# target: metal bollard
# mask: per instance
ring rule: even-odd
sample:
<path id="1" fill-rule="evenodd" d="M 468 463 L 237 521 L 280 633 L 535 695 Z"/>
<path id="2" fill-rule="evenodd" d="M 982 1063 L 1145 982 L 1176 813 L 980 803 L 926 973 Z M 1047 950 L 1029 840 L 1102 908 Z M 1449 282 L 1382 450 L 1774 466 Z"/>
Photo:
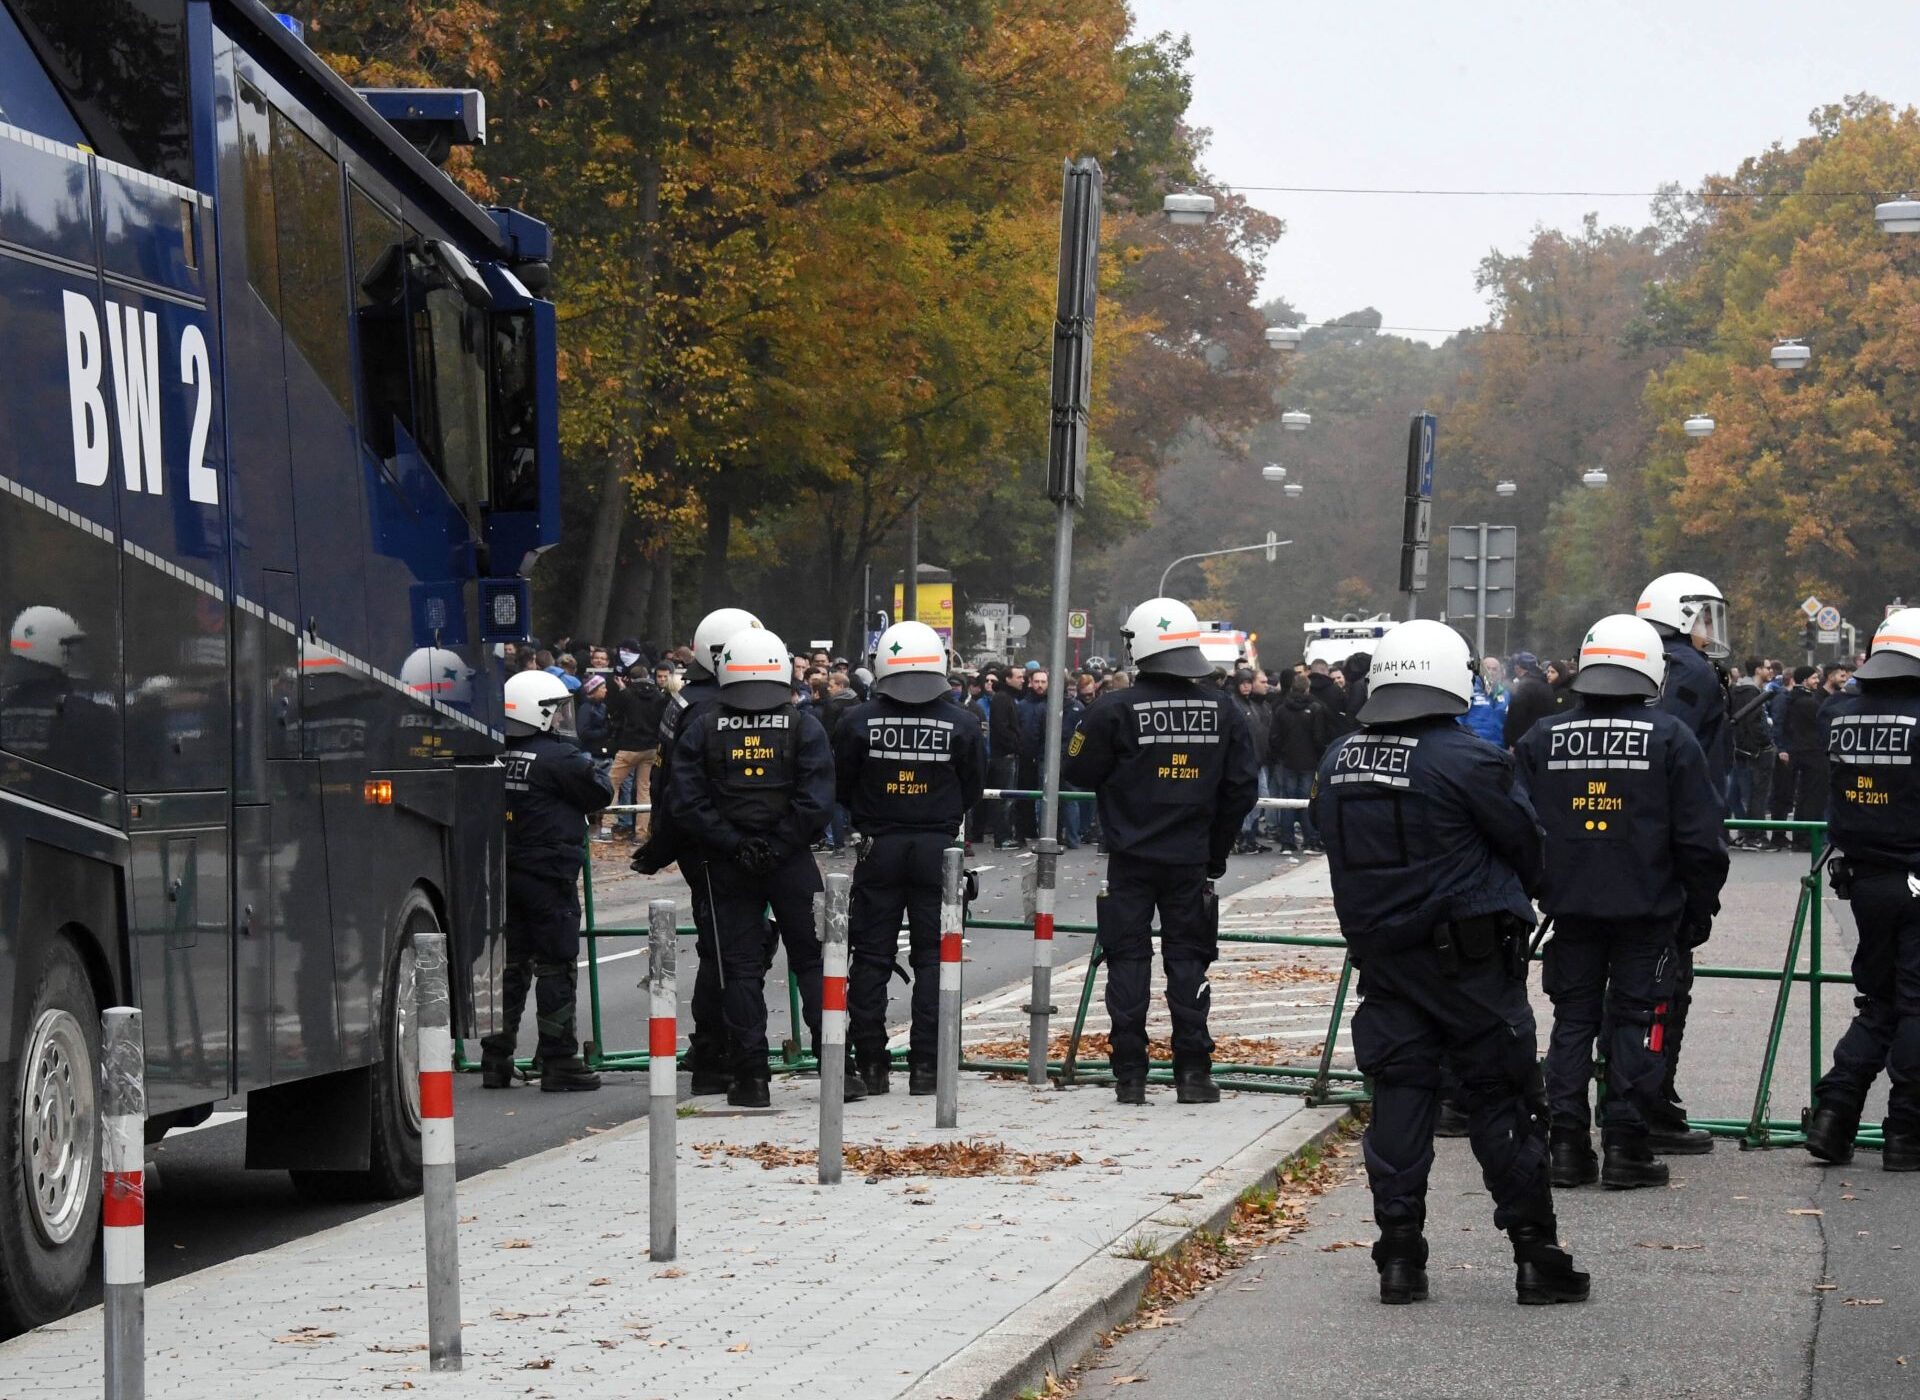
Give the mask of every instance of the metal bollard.
<path id="1" fill-rule="evenodd" d="M 462 1328 L 458 1257 L 452 1047 L 446 935 L 438 930 L 422 930 L 413 936 L 417 1048 L 422 1149 L 422 1188 L 425 1222 L 430 1367 L 434 1372 L 462 1370 Z"/>
<path id="2" fill-rule="evenodd" d="M 1028 1083 L 1033 1086 L 1044 1086 L 1048 1081 L 1048 1059 L 1051 1006 L 1051 978 L 1053 950 L 1055 890 L 1058 844 L 1050 838 L 1042 838 L 1037 845 L 1037 860 L 1030 869 L 1034 877 L 1030 907 L 1033 929 L 1033 949 L 1029 1012 L 1030 1019 L 1028 1065 Z M 1023 894 L 1027 873 L 1023 871 Z"/>
<path id="3" fill-rule="evenodd" d="M 138 1009 L 117 1006 L 103 1012 L 101 1032 L 102 1245 L 104 1336 L 104 1393 L 108 1400 L 140 1400 L 144 1395 L 144 1133 L 146 1117 L 142 1015 Z"/>
<path id="4" fill-rule="evenodd" d="M 649 1201 L 650 1257 L 653 1261 L 672 1260 L 677 1256 L 677 967 L 676 906 L 673 900 L 653 900 L 649 907 L 649 1064 L 650 1192 Z"/>
<path id="5" fill-rule="evenodd" d="M 936 1128 L 957 1128 L 957 1108 L 962 1032 L 962 967 L 964 908 L 964 849 L 954 845 L 943 850 L 936 1082 Z"/>
<path id="6" fill-rule="evenodd" d="M 820 1101 L 819 1181 L 823 1184 L 839 1184 L 843 1173 L 843 1109 L 846 1062 L 848 941 L 851 875 L 836 873 L 827 875 L 824 895 L 815 895 L 817 932 L 823 946 L 822 1028 L 819 1057 Z"/>

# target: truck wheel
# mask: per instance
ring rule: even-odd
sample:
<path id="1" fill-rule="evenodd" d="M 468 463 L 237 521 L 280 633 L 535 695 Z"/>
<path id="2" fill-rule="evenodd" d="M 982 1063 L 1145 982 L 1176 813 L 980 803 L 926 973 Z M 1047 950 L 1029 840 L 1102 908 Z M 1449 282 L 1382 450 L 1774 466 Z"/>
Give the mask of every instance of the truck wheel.
<path id="1" fill-rule="evenodd" d="M 381 1061 L 372 1068 L 372 1133 L 369 1166 L 365 1171 L 331 1172 L 296 1170 L 290 1173 L 295 1190 L 304 1198 L 319 1201 L 397 1199 L 419 1192 L 422 1178 L 413 937 L 417 934 L 440 929 L 439 919 L 424 892 L 412 890 L 401 907 L 395 943 L 383 989 L 380 1037 Z"/>
<path id="2" fill-rule="evenodd" d="M 73 1306 L 97 1252 L 100 1186 L 97 1151 L 99 1124 L 97 1096 L 100 1014 L 96 996 L 78 954 L 64 937 L 50 945 L 31 996 L 15 1058 L 16 1074 L 6 1088 L 0 1139 L 4 1144 L 5 1181 L 0 1184 L 0 1332 L 9 1335 L 61 1316 Z"/>

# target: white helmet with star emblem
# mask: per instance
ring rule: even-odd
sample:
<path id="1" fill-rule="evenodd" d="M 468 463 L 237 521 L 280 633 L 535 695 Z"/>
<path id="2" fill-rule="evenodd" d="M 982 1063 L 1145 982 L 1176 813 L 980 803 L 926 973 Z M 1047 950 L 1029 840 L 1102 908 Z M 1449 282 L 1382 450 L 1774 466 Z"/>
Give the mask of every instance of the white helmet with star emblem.
<path id="1" fill-rule="evenodd" d="M 472 682 L 475 672 L 458 653 L 445 648 L 422 647 L 411 653 L 403 664 L 400 676 L 403 685 L 423 699 L 441 701 L 454 706 L 469 707 L 473 700 Z"/>
<path id="2" fill-rule="evenodd" d="M 1578 670 L 1570 684 L 1575 692 L 1588 695 L 1658 697 L 1668 668 L 1661 635 L 1649 621 L 1622 613 L 1600 618 L 1587 632 L 1579 650 Z"/>
<path id="3" fill-rule="evenodd" d="M 1173 598 L 1156 597 L 1139 604 L 1129 615 L 1121 631 L 1131 663 L 1141 672 L 1199 679 L 1212 673 L 1213 667 L 1198 646 L 1203 631 L 1191 607 Z"/>
<path id="4" fill-rule="evenodd" d="M 1920 608 L 1903 608 L 1888 614 L 1874 634 L 1868 658 L 1854 674 L 1862 680 L 1873 681 L 1920 676 Z"/>
<path id="5" fill-rule="evenodd" d="M 26 608 L 14 620 L 10 642 L 10 654 L 14 659 L 38 663 L 63 671 L 70 669 L 73 648 L 86 640 L 85 634 L 75 619 L 65 611 L 49 606 L 39 605 Z"/>
<path id="6" fill-rule="evenodd" d="M 740 630 L 762 628 L 760 620 L 746 609 L 727 607 L 712 611 L 703 618 L 695 629 L 692 648 L 695 658 L 692 669 L 704 675 L 717 675 L 719 652 Z"/>
<path id="7" fill-rule="evenodd" d="M 872 689 L 881 695 L 910 704 L 930 702 L 950 692 L 946 672 L 946 651 L 938 633 L 924 623 L 909 620 L 896 623 L 885 630 L 878 639 L 872 661 L 873 678 Z"/>
<path id="8" fill-rule="evenodd" d="M 793 700 L 790 661 L 784 641 L 775 634 L 756 623 L 732 636 L 719 651 L 716 664 L 721 703 L 734 709 L 763 713 L 777 709 Z"/>

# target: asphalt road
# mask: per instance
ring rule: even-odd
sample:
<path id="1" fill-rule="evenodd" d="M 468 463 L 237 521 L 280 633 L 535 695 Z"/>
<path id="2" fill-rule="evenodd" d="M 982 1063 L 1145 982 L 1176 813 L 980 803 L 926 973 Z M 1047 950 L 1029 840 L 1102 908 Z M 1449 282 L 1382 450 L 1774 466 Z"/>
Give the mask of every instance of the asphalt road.
<path id="1" fill-rule="evenodd" d="M 148 1279 L 156 1283 L 322 1230 L 384 1204 L 315 1204 L 298 1199 L 285 1172 L 248 1172 L 244 1167 L 244 1103 L 233 1102 L 205 1126 L 177 1132 L 149 1149 Z M 526 1085 L 504 1092 L 481 1090 L 476 1074 L 456 1077 L 457 1146 L 460 1176 L 470 1176 L 646 1115 L 647 1087 L 644 1074 L 607 1074 L 600 1092 L 548 1096 Z M 609 937 L 601 946 L 602 1025 L 608 1047 L 615 1049 L 645 1046 L 644 939 Z M 645 926 L 648 901 L 666 896 L 685 900 L 685 885 L 676 874 L 645 878 L 627 873 L 623 846 L 596 862 L 596 927 Z M 1030 939 L 1018 932 L 981 930 L 970 935 L 964 976 L 969 997 L 1026 984 L 1030 967 Z M 982 848 L 969 864 L 984 871 L 976 917 L 1020 919 L 1019 854 Z M 1090 922 L 1105 858 L 1085 848 L 1062 856 L 1058 917 L 1062 923 Z M 1229 893 L 1289 868 L 1280 855 L 1235 857 L 1219 889 Z M 783 959 L 770 977 L 770 1037 L 775 1044 L 788 1033 Z M 681 940 L 680 980 L 683 1034 L 694 965 L 693 939 Z M 1063 963 L 1086 952 L 1092 936 L 1064 932 L 1056 940 L 1056 960 Z M 897 978 L 892 984 L 889 1024 L 905 1022 L 907 989 Z M 850 856 L 821 857 L 824 870 L 851 870 Z M 579 1018 L 583 1037 L 589 1033 L 584 971 Z M 523 1053 L 532 1047 L 531 1009 L 521 1031 Z M 97 1278 L 82 1304 L 98 1302 Z"/>
<path id="2" fill-rule="evenodd" d="M 1580 1307 L 1516 1308 L 1511 1260 L 1466 1141 L 1440 1141 L 1429 1193 L 1430 1302 L 1416 1307 L 1381 1308 L 1368 1248 L 1376 1232 L 1357 1150 L 1348 1158 L 1356 1177 L 1312 1204 L 1310 1231 L 1256 1258 L 1174 1315 L 1178 1325 L 1133 1333 L 1099 1356 L 1082 1392 L 1099 1395 L 1125 1378 L 1129 1400 L 1235 1400 L 1248 1395 L 1332 1395 L 1381 1390 L 1407 1400 L 1551 1393 L 1559 1396 L 1886 1397 L 1920 1392 L 1920 1347 L 1912 1323 L 1920 1244 L 1920 1176 L 1884 1174 L 1876 1153 L 1862 1151 L 1847 1168 L 1821 1168 L 1801 1148 L 1744 1152 L 1723 1139 L 1709 1157 L 1672 1157 L 1669 1189 L 1611 1193 L 1593 1187 L 1555 1193 L 1561 1236 L 1593 1279 L 1593 1299 Z M 1777 982 L 1712 980 L 1699 983 L 1679 1080 L 1695 1114 L 1745 1118 L 1752 1108 Z M 1805 858 L 1737 853 L 1723 912 L 1707 950 L 1707 964 L 1779 968 Z M 1796 1118 L 1808 1095 L 1811 1062 L 1804 989 L 1792 1001 L 1772 1096 L 1772 1117 Z M 1855 941 L 1845 907 L 1828 898 L 1824 966 L 1843 969 Z M 1848 988 L 1831 987 L 1823 997 L 1822 1057 L 1852 1012 Z M 1884 1110 L 1884 1082 L 1867 1115 L 1874 1122 Z"/>

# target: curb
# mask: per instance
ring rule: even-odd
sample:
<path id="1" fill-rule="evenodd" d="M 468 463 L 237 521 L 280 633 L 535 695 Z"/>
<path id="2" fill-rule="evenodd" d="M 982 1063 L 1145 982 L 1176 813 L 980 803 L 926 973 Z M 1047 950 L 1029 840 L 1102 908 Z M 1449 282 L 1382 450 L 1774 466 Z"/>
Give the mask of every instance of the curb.
<path id="1" fill-rule="evenodd" d="M 1117 1327 L 1134 1315 L 1152 1270 L 1150 1262 L 1119 1258 L 1109 1252 L 1120 1240 L 1077 1267 L 1032 1304 L 993 1327 L 900 1393 L 899 1400 L 1012 1400 L 1024 1390 L 1040 1390 L 1049 1374 L 1062 1376 L 1093 1352 L 1099 1336 Z M 1273 1187 L 1280 1167 L 1293 1156 L 1331 1136 L 1351 1114 L 1345 1107 L 1301 1108 L 1209 1173 L 1197 1199 L 1170 1204 L 1136 1222 L 1137 1233 L 1159 1233 L 1155 1247 L 1163 1254 L 1177 1249 L 1199 1231 L 1223 1231 L 1244 1191 Z"/>

